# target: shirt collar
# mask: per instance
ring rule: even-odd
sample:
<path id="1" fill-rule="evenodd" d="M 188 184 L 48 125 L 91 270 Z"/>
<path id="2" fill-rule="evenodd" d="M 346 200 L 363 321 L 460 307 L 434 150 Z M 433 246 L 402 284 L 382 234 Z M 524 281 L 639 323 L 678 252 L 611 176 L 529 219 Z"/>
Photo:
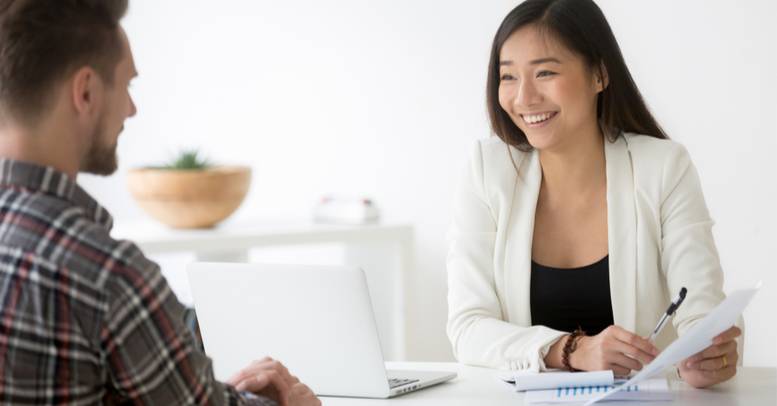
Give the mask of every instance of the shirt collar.
<path id="1" fill-rule="evenodd" d="M 112 229 L 113 219 L 109 212 L 105 209 L 83 189 L 72 180 L 66 174 L 51 167 L 43 166 L 29 162 L 0 158 L 0 187 L 16 187 L 53 196 L 70 202 L 84 209 L 88 217 L 108 230 Z"/>

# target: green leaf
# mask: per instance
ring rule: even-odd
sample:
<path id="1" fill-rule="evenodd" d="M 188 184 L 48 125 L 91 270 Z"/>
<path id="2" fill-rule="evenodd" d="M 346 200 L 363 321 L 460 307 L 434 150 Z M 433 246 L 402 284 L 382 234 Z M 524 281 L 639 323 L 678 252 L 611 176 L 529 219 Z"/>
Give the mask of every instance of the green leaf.
<path id="1" fill-rule="evenodd" d="M 183 150 L 176 156 L 172 162 L 164 166 L 165 169 L 180 170 L 202 170 L 211 167 L 212 165 L 208 160 L 200 156 L 199 151 L 195 149 Z"/>

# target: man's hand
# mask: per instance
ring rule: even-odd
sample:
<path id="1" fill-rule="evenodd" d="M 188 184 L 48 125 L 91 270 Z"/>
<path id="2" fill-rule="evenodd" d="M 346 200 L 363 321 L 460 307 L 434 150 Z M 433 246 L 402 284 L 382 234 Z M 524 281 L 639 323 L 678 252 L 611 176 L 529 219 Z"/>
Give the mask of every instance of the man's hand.
<path id="1" fill-rule="evenodd" d="M 288 400 L 288 404 L 294 406 L 321 406 L 322 404 L 320 400 L 316 396 L 311 389 L 304 384 L 298 383 L 291 387 L 290 394 Z"/>
<path id="2" fill-rule="evenodd" d="M 248 391 L 274 400 L 281 406 L 320 406 L 321 402 L 308 387 L 291 374 L 283 364 L 269 357 L 265 357 L 261 360 L 255 361 L 229 379 L 227 383 L 233 386 L 240 391 Z"/>
<path id="3" fill-rule="evenodd" d="M 738 353 L 735 338 L 741 336 L 741 330 L 737 327 L 732 327 L 719 335 L 713 340 L 713 344 L 702 351 L 682 361 L 678 366 L 680 375 L 683 380 L 689 384 L 697 388 L 703 388 L 728 380 L 736 374 L 736 366 L 738 359 Z"/>
<path id="4" fill-rule="evenodd" d="M 658 353 L 657 348 L 648 340 L 617 326 L 612 325 L 607 328 L 597 335 L 582 337 L 578 342 L 577 349 L 570 356 L 570 363 L 573 368 L 585 371 L 606 370 L 612 370 L 616 376 L 627 376 L 631 370 L 641 370 L 643 364 L 651 362 Z"/>

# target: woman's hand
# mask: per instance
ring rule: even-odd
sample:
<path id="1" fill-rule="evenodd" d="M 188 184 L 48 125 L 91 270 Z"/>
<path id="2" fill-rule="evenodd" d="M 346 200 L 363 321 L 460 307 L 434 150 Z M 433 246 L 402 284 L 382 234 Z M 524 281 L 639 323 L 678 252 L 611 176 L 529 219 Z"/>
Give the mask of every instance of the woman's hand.
<path id="1" fill-rule="evenodd" d="M 627 376 L 631 370 L 641 370 L 643 364 L 651 362 L 660 351 L 648 340 L 617 326 L 611 325 L 596 336 L 584 336 L 579 339 L 576 350 L 570 356 L 569 363 L 575 369 L 586 371 L 605 370 L 612 370 L 618 376 Z"/>
<path id="2" fill-rule="evenodd" d="M 732 327 L 719 335 L 713 340 L 713 344 L 702 351 L 684 360 L 678 365 L 681 378 L 689 384 L 697 388 L 702 388 L 710 386 L 729 379 L 736 374 L 736 366 L 738 359 L 737 345 L 735 339 L 741 335 L 741 330 L 737 327 Z"/>

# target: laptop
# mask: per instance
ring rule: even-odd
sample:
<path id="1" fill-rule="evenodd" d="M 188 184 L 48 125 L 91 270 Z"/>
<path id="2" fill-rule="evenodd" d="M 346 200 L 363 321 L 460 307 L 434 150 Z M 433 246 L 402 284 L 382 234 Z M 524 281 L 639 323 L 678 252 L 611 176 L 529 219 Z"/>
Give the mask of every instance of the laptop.
<path id="1" fill-rule="evenodd" d="M 219 380 L 226 380 L 254 360 L 269 356 L 280 361 L 319 396 L 388 398 L 434 385 L 455 378 L 456 373 L 421 371 L 386 371 L 364 272 L 358 268 L 266 264 L 194 263 L 188 267 L 188 275 L 206 353 L 213 359 L 214 373 Z"/>

